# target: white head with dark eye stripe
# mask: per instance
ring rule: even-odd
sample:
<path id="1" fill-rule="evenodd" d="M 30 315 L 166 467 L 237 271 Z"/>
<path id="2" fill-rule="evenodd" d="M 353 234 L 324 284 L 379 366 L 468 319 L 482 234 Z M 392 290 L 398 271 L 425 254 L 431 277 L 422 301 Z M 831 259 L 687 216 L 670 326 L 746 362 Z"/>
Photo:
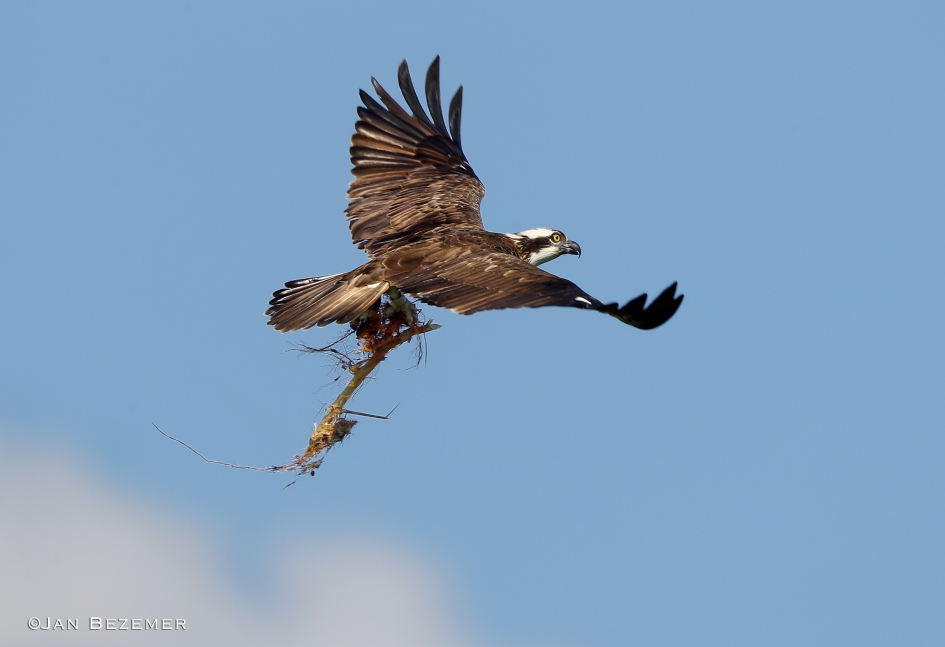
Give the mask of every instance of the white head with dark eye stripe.
<path id="1" fill-rule="evenodd" d="M 576 242 L 571 241 L 562 231 L 545 228 L 536 228 L 508 235 L 514 239 L 523 259 L 536 266 L 554 259 L 564 254 L 574 254 L 580 256 L 581 248 Z"/>

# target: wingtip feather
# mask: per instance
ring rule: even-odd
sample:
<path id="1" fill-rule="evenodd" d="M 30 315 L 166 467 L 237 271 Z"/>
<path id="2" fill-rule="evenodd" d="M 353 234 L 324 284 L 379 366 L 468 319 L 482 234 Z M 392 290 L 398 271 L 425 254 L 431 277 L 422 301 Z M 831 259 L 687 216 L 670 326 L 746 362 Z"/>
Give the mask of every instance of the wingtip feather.
<path id="1" fill-rule="evenodd" d="M 463 87 L 461 84 L 450 102 L 449 111 L 449 127 L 452 139 L 460 150 L 462 149 L 461 140 L 461 117 L 462 107 Z"/>
<path id="2" fill-rule="evenodd" d="M 678 282 L 674 282 L 662 292 L 646 307 L 647 294 L 645 293 L 627 302 L 624 306 L 620 307 L 615 303 L 608 304 L 598 309 L 600 311 L 610 315 L 629 325 L 645 330 L 649 330 L 659 327 L 671 318 L 681 305 L 684 295 L 674 296 Z"/>
<path id="3" fill-rule="evenodd" d="M 438 54 L 429 67 L 427 73 L 425 83 L 425 88 L 428 107 L 435 126 L 439 133 L 448 138 L 449 136 L 443 116 L 441 104 L 440 89 L 440 58 Z"/>
<path id="4" fill-rule="evenodd" d="M 435 128 L 424 110 L 414 87 L 406 60 L 404 60 L 399 67 L 398 72 L 398 82 L 402 93 L 406 102 L 413 113 L 414 117 L 430 128 Z"/>

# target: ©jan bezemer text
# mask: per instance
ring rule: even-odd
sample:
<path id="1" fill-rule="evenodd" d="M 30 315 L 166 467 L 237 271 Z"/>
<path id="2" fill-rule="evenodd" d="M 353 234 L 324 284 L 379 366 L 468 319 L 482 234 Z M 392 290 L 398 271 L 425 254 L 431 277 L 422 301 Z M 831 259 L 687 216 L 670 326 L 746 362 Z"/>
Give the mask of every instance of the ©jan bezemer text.
<path id="1" fill-rule="evenodd" d="M 120 619 L 89 617 L 89 630 L 186 630 L 186 619 Z M 54 621 L 50 617 L 45 618 L 45 625 L 39 617 L 31 617 L 27 626 L 32 630 L 77 630 L 79 626 L 79 620 L 70 618 L 64 621 L 58 618 Z"/>
<path id="2" fill-rule="evenodd" d="M 158 630 L 186 630 L 186 623 L 185 619 L 161 619 L 158 626 L 158 619 L 105 619 L 94 617 L 90 617 L 89 622 L 89 629 L 92 630 Z"/>

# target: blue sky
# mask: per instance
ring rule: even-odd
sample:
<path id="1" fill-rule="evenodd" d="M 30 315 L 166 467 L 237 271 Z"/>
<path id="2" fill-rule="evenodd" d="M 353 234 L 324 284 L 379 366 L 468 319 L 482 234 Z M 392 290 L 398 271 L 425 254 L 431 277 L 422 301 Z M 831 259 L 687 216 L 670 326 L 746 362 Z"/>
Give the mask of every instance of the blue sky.
<path id="1" fill-rule="evenodd" d="M 51 639 L 25 629 L 28 616 L 180 613 L 189 619 L 189 640 L 301 637 L 317 644 L 376 644 L 372 626 L 391 644 L 546 645 L 837 645 L 934 644 L 944 639 L 945 343 L 941 338 L 945 313 L 945 10 L 937 3 L 519 3 L 197 4 L 166 2 L 25 5 L 0 7 L 0 444 L 5 458 L 2 633 L 20 642 Z M 331 368 L 318 359 L 283 353 L 296 342 L 327 343 L 339 329 L 280 335 L 265 325 L 266 301 L 285 280 L 344 271 L 362 262 L 344 223 L 349 143 L 359 95 L 372 76 L 394 91 L 397 64 L 406 57 L 418 77 L 439 53 L 445 94 L 464 84 L 463 148 L 486 187 L 483 220 L 492 231 L 558 227 L 583 246 L 583 258 L 566 257 L 546 266 L 606 302 L 657 293 L 676 279 L 687 299 L 673 321 L 645 333 L 596 314 L 567 309 L 489 312 L 470 317 L 424 308 L 444 328 L 428 336 L 428 361 L 417 369 L 402 349 L 352 403 L 357 410 L 384 412 L 401 403 L 392 421 L 363 421 L 316 475 L 283 490 L 288 479 L 209 466 L 153 431 L 152 422 L 217 459 L 256 465 L 281 463 L 302 448 L 322 404 L 333 399 Z M 150 563 L 132 588 L 158 591 L 153 599 L 124 593 L 122 573 Z M 116 556 L 127 568 L 83 571 L 72 565 Z M 326 615 L 324 603 L 350 584 L 345 611 Z M 334 633 L 320 635 L 306 623 L 332 617 Z"/>

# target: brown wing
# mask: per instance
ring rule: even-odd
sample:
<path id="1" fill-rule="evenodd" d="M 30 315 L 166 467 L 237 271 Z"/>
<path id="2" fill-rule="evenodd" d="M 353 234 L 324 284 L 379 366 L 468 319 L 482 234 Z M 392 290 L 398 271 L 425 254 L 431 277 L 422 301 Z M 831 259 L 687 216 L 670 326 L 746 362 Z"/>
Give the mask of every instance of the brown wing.
<path id="1" fill-rule="evenodd" d="M 405 99 L 413 114 L 409 114 L 372 78 L 373 86 L 386 108 L 362 90 L 360 95 L 365 107 L 358 107 L 359 119 L 356 123 L 350 151 L 355 179 L 349 186 L 347 215 L 354 242 L 374 258 L 408 240 L 417 240 L 432 228 L 443 225 L 458 225 L 482 228 L 479 206 L 485 191 L 462 152 L 460 138 L 462 87 L 458 90 L 449 106 L 449 132 L 444 122 L 440 104 L 439 61 L 438 56 L 430 66 L 426 79 L 426 96 L 432 119 L 426 115 L 413 87 L 406 61 L 399 68 L 399 83 Z"/>
<path id="2" fill-rule="evenodd" d="M 596 309 L 604 305 L 571 282 L 544 271 L 505 252 L 484 250 L 473 245 L 463 246 L 443 244 L 438 240 L 426 244 L 414 245 L 394 251 L 382 260 L 386 270 L 386 279 L 403 291 L 426 303 L 450 309 L 461 314 L 470 314 L 484 310 L 557 305 Z"/>
<path id="3" fill-rule="evenodd" d="M 386 279 L 403 291 L 426 303 L 450 309 L 460 314 L 470 314 L 486 310 L 524 307 L 565 306 L 594 310 L 610 315 L 627 324 L 642 329 L 656 328 L 670 319 L 682 303 L 683 295 L 675 296 L 676 283 L 672 284 L 646 307 L 647 295 L 642 294 L 621 307 L 616 303 L 604 304 L 571 282 L 544 271 L 506 252 L 488 249 L 488 243 L 476 244 L 471 241 L 459 246 L 448 237 L 399 248 L 383 259 Z"/>

